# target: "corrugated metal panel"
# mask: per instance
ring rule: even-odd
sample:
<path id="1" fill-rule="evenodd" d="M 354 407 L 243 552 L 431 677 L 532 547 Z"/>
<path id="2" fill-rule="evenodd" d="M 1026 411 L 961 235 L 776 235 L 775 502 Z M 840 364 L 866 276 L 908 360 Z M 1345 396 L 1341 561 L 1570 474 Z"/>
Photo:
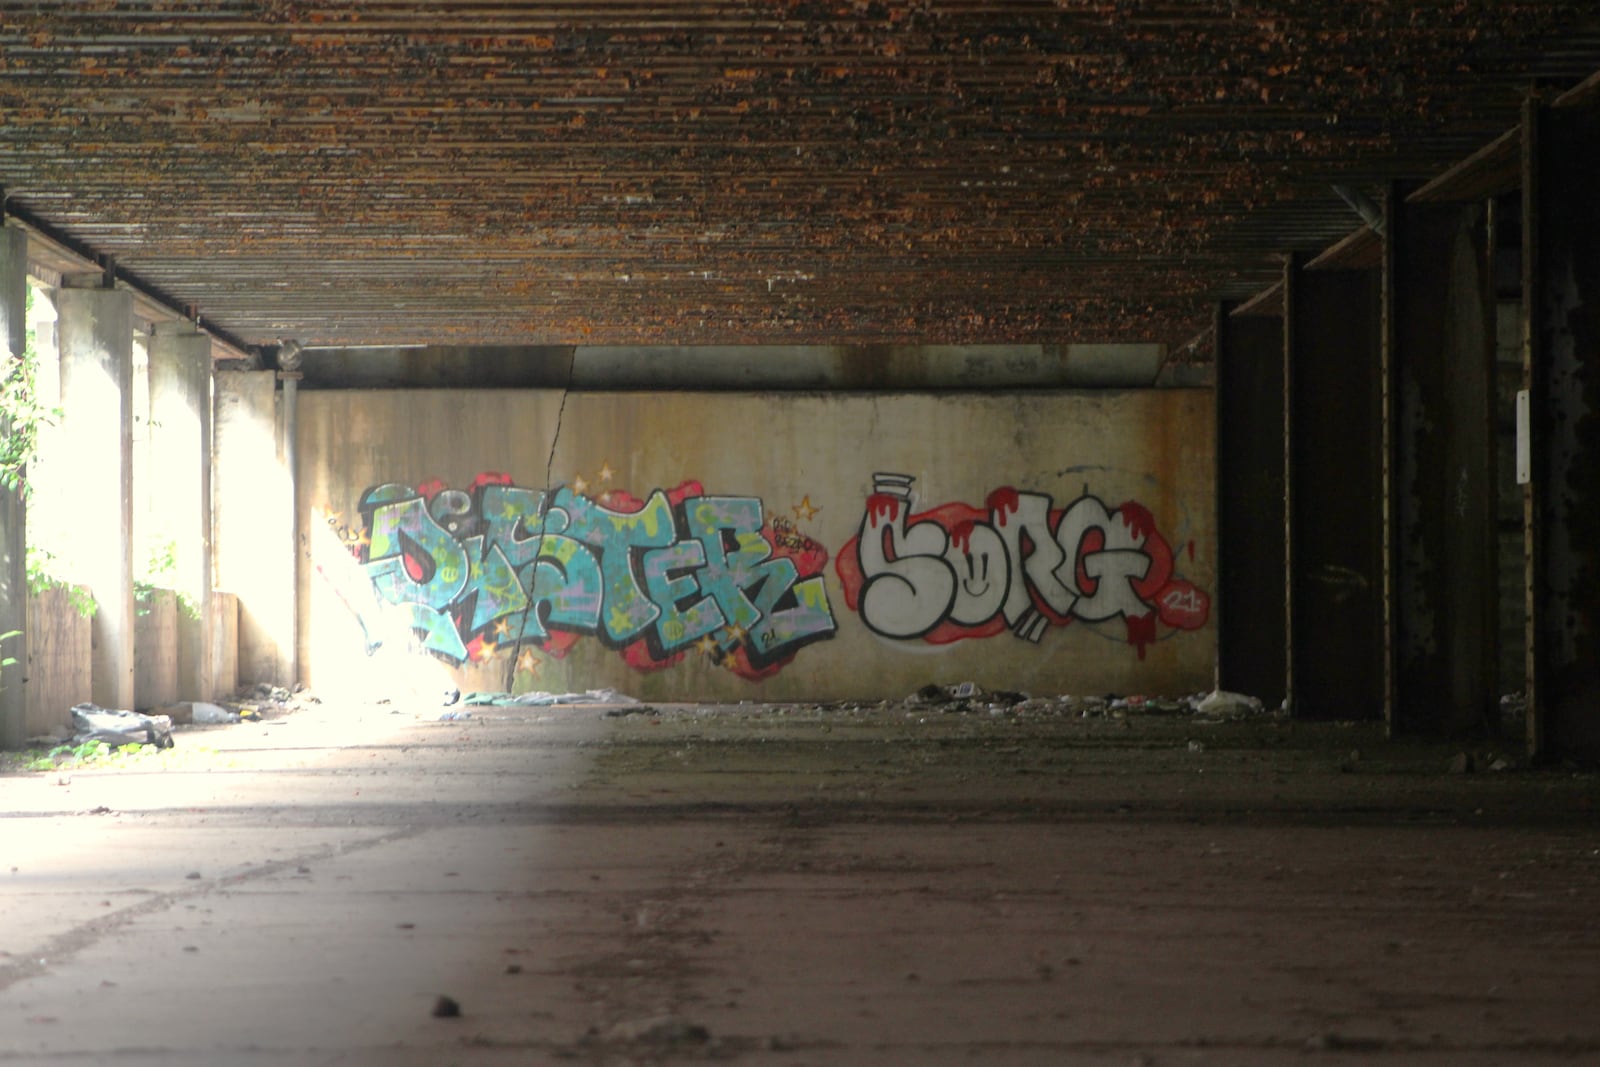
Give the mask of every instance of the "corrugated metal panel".
<path id="1" fill-rule="evenodd" d="M 1432 176 L 1514 124 L 1523 88 L 1537 78 L 1568 86 L 1600 67 L 1600 21 L 1592 4 L 1499 0 L 1397 5 L 1375 0 L 954 2 L 567 3 L 104 0 L 71 4 L 0 2 L 0 183 L 17 203 L 247 343 L 293 336 L 307 343 L 654 343 L 1183 341 L 1208 326 L 1212 299 L 1249 296 L 1277 276 L 1271 252 L 1316 249 L 1348 233 L 1356 221 L 1329 186 Z"/>

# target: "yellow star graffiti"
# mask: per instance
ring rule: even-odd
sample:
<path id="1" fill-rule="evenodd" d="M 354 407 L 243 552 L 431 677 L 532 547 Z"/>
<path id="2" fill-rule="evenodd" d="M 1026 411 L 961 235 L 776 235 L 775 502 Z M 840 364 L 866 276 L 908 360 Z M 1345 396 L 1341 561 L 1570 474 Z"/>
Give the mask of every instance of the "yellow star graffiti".
<path id="1" fill-rule="evenodd" d="M 809 499 L 809 495 L 806 495 L 800 504 L 793 505 L 792 509 L 797 519 L 803 518 L 811 521 L 822 508 L 813 505 Z"/>
<path id="2" fill-rule="evenodd" d="M 511 628 L 509 620 L 501 619 L 495 624 L 494 631 L 496 636 L 502 638 L 509 637 L 511 633 Z"/>
<path id="3" fill-rule="evenodd" d="M 575 494 L 582 495 L 589 487 L 589 483 L 580 476 L 576 476 L 572 483 L 572 490 Z"/>
<path id="4" fill-rule="evenodd" d="M 719 652 L 719 647 L 717 643 L 711 635 L 707 634 L 697 641 L 694 646 L 702 655 L 716 657 Z"/>
<path id="5" fill-rule="evenodd" d="M 602 463 L 602 466 L 597 474 L 598 480 L 602 482 L 610 482 L 616 473 L 610 466 L 608 461 Z"/>
<path id="6" fill-rule="evenodd" d="M 523 650 L 519 655 L 516 666 L 516 671 L 536 675 L 542 662 L 535 654 L 532 648 Z"/>
<path id="7" fill-rule="evenodd" d="M 498 643 L 491 640 L 485 640 L 480 643 L 478 658 L 479 662 L 483 662 L 488 660 L 494 656 L 498 650 Z"/>

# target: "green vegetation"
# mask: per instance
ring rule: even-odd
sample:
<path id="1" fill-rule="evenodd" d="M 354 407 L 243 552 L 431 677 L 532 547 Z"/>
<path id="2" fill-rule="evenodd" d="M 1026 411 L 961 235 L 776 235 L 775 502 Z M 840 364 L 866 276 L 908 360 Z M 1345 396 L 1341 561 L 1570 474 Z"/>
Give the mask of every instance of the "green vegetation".
<path id="1" fill-rule="evenodd" d="M 102 741 L 88 741 L 78 744 L 66 743 L 47 750 L 37 748 L 25 751 L 0 754 L 0 772 L 13 771 L 43 772 L 81 770 L 167 770 L 192 769 L 198 765 L 215 766 L 218 755 L 217 749 L 203 746 L 161 749 L 149 744 L 130 744 L 114 746 Z"/>
<path id="2" fill-rule="evenodd" d="M 59 409 L 47 407 L 40 401 L 37 386 L 38 363 L 33 330 L 28 330 L 23 353 L 0 369 L 0 424 L 6 429 L 0 440 L 0 486 L 9 491 L 20 491 L 26 496 L 29 490 L 26 475 L 27 468 L 37 455 L 41 427 L 52 424 L 61 416 Z M 25 305 L 31 310 L 35 294 L 30 286 Z"/>
<path id="3" fill-rule="evenodd" d="M 90 618 L 96 613 L 98 605 L 90 591 L 85 587 L 73 584 L 59 575 L 59 560 L 43 546 L 29 545 L 26 554 L 27 577 L 30 594 L 37 596 L 48 590 L 58 588 L 65 591 L 69 603 L 82 617 Z"/>

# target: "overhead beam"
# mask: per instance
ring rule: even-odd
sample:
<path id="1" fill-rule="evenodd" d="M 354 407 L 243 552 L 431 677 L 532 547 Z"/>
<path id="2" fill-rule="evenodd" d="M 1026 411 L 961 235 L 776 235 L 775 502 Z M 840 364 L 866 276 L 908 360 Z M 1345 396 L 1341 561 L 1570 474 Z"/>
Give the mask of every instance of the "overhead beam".
<path id="1" fill-rule="evenodd" d="M 202 321 L 199 313 L 106 257 L 20 206 L 6 199 L 0 189 L 0 218 L 10 219 L 29 236 L 29 270 L 48 282 L 59 284 L 64 276 L 90 272 L 104 273 L 109 286 L 127 291 L 133 301 L 132 312 L 134 319 L 150 327 L 157 322 L 188 320 L 212 340 L 212 359 L 252 359 L 256 349 L 223 328 Z"/>

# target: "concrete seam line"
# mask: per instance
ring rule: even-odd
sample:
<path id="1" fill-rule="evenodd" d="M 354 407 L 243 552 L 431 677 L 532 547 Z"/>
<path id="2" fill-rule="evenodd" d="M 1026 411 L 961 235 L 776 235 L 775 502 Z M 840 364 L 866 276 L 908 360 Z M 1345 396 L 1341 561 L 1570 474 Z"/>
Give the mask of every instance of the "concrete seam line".
<path id="1" fill-rule="evenodd" d="M 540 516 L 530 584 L 528 602 L 519 621 L 517 638 L 506 668 L 506 680 L 502 689 L 507 693 L 512 693 L 517 662 L 521 659 L 524 632 L 528 615 L 537 606 L 532 595 L 536 589 L 540 553 L 547 526 L 552 490 L 552 473 L 566 408 L 573 386 L 579 346 L 573 346 L 571 352 L 547 459 Z"/>
<path id="2" fill-rule="evenodd" d="M 68 960 L 136 919 L 159 912 L 187 899 L 203 896 L 217 889 L 252 881 L 276 874 L 287 868 L 367 850 L 415 836 L 423 830 L 419 827 L 411 827 L 353 843 L 327 845 L 296 856 L 268 863 L 241 873 L 203 881 L 193 887 L 158 894 L 147 900 L 76 926 L 50 939 L 26 956 L 0 966 L 0 992 L 18 983 L 48 973 L 51 961 Z"/>

